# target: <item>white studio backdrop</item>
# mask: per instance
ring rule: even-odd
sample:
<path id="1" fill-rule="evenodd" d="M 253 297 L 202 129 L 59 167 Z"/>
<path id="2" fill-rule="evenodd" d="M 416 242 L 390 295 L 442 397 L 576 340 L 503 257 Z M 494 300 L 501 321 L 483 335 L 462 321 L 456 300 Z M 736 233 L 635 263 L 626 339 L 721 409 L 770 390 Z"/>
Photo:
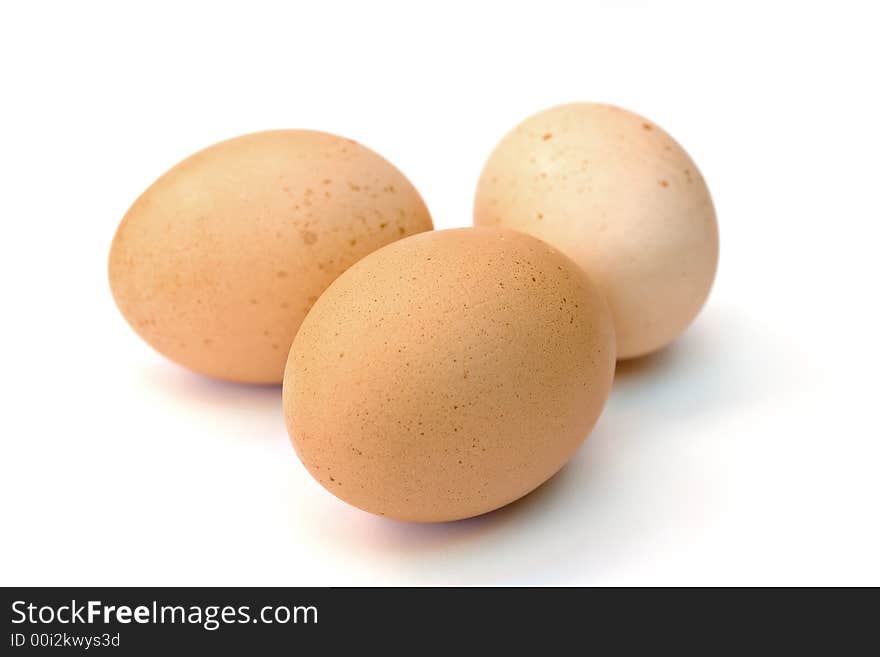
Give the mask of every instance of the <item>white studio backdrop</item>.
<path id="1" fill-rule="evenodd" d="M 2 222 L 3 410 L 0 438 L 0 585 L 668 584 L 880 584 L 878 378 L 878 280 L 880 132 L 878 12 L 871 3 L 569 3 L 545 1 L 530 3 L 299 2 L 185 3 L 9 2 L 0 7 L 0 218 Z M 437 526 L 406 525 L 371 516 L 335 500 L 307 475 L 287 441 L 277 387 L 247 387 L 206 380 L 163 360 L 133 334 L 113 305 L 106 279 L 106 259 L 114 229 L 129 205 L 159 174 L 193 151 L 240 133 L 286 127 L 322 129 L 359 140 L 394 162 L 422 192 L 439 229 L 469 225 L 476 178 L 493 145 L 517 122 L 546 106 L 579 100 L 604 101 L 638 111 L 666 129 L 689 150 L 713 190 L 721 231 L 721 264 L 712 297 L 698 320 L 674 346 L 652 358 L 620 366 L 611 399 L 592 436 L 562 473 L 521 502 L 478 519 Z"/>

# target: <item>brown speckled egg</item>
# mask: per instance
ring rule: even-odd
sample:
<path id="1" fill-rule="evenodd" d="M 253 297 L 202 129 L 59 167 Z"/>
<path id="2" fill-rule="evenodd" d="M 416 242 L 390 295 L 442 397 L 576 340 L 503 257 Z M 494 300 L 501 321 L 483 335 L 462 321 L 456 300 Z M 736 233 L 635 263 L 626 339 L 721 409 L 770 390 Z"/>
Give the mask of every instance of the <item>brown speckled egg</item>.
<path id="1" fill-rule="evenodd" d="M 615 366 L 615 345 L 612 320 L 605 301 L 580 268 L 553 247 L 524 233 L 490 228 L 467 228 L 419 234 L 382 248 L 353 266 L 333 283 L 312 308 L 293 343 L 285 374 L 283 399 L 286 422 L 296 451 L 311 474 L 327 489 L 346 502 L 376 514 L 402 520 L 430 522 L 454 520 L 485 513 L 522 497 L 552 476 L 569 460 L 595 424 L 608 394 Z"/>
<path id="2" fill-rule="evenodd" d="M 280 383 L 292 338 L 313 303 L 340 273 L 369 253 L 402 237 L 433 228 L 425 203 L 403 174 L 379 155 L 356 142 L 330 134 L 301 130 L 278 130 L 247 135 L 219 143 L 193 155 L 167 172 L 142 194 L 125 215 L 113 242 L 108 264 L 111 289 L 122 314 L 143 339 L 171 360 L 206 375 L 240 382 Z"/>
<path id="3" fill-rule="evenodd" d="M 638 357 L 667 345 L 686 329 L 702 307 L 710 291 L 718 260 L 718 229 L 712 200 L 703 177 L 684 149 L 655 124 L 631 112 L 608 105 L 581 103 L 555 107 L 530 117 L 503 138 L 486 163 L 477 188 L 474 217 L 476 225 L 498 225 L 530 233 L 558 247 L 582 266 L 607 298 L 615 321 L 619 358 Z"/>

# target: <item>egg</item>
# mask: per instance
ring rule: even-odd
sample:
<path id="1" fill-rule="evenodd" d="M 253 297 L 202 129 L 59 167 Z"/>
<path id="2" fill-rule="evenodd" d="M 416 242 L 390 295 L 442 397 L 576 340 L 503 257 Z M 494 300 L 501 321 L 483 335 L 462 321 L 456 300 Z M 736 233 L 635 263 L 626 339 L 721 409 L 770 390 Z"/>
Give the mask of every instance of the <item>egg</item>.
<path id="1" fill-rule="evenodd" d="M 606 297 L 615 322 L 619 358 L 639 357 L 668 345 L 688 327 L 706 301 L 715 276 L 719 248 L 716 215 L 707 185 L 693 160 L 673 138 L 654 123 L 634 113 L 610 105 L 581 103 L 557 106 L 528 118 L 503 138 L 485 164 L 475 195 L 474 224 L 506 227 L 532 234 L 556 246 L 584 268 Z"/>
<path id="2" fill-rule="evenodd" d="M 477 516 L 517 500 L 547 480 L 568 461 L 591 430 L 608 396 L 615 366 L 614 328 L 606 302 L 584 272 L 560 251 L 527 234 L 495 228 L 467 228 L 419 234 L 379 249 L 343 273 L 317 301 L 300 328 L 290 351 L 283 387 L 283 405 L 287 427 L 300 460 L 319 483 L 344 501 L 375 514 L 406 521 L 437 522 Z"/>
<path id="3" fill-rule="evenodd" d="M 369 253 L 400 238 L 432 229 L 431 217 L 420 195 L 402 173 L 379 155 L 356 142 L 332 134 L 303 130 L 281 130 L 250 134 L 219 143 L 189 157 L 160 177 L 136 200 L 123 219 L 114 238 L 109 259 L 109 279 L 114 298 L 124 317 L 146 342 L 173 361 L 202 374 L 238 382 L 280 384 L 292 339 L 312 304 L 340 273 Z"/>

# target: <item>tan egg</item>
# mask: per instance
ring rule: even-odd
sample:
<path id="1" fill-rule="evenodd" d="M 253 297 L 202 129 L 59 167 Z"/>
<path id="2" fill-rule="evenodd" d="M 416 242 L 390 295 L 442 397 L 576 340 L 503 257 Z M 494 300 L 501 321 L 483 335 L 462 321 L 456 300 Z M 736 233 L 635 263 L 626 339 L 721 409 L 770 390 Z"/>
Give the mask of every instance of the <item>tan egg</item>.
<path id="1" fill-rule="evenodd" d="M 704 304 L 712 285 L 718 260 L 718 231 L 714 208 L 706 183 L 689 155 L 661 128 L 634 113 L 608 105 L 581 103 L 555 107 L 528 118 L 502 139 L 485 165 L 477 188 L 474 217 L 475 225 L 497 225 L 527 232 L 555 245 L 583 267 L 606 296 L 615 322 L 619 358 L 638 357 L 667 345 L 685 330 Z"/>
<path id="2" fill-rule="evenodd" d="M 401 520 L 431 522 L 461 519 L 491 511 L 525 495 L 556 473 L 571 457 L 593 427 L 606 400 L 615 368 L 613 324 L 605 301 L 580 268 L 556 249 L 526 234 L 490 228 L 467 228 L 419 234 L 378 250 L 345 272 L 319 299 L 303 323 L 291 349 L 283 389 L 285 419 L 296 451 L 311 474 L 328 490 L 348 503 L 377 514 Z"/>
<path id="3" fill-rule="evenodd" d="M 129 209 L 116 234 L 108 261 L 112 293 L 123 315 L 146 342 L 175 362 L 206 375 L 240 382 L 280 384 L 289 348 L 298 327 L 317 298 L 340 273 L 372 251 L 402 237 L 432 229 L 430 214 L 418 193 L 402 173 L 376 153 L 354 141 L 326 133 L 301 130 L 282 130 L 251 134 L 216 144 L 186 159 L 158 179 Z"/>

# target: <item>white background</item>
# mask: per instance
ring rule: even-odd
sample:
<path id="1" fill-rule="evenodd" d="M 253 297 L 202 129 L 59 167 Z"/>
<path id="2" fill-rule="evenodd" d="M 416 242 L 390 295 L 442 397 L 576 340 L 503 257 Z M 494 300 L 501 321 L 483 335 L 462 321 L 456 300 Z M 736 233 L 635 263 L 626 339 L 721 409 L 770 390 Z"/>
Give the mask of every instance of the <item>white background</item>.
<path id="1" fill-rule="evenodd" d="M 2 419 L 0 423 L 0 583 L 9 585 L 642 584 L 880 584 L 880 436 L 878 410 L 880 129 L 878 19 L 868 3 L 730 5 L 723 11 L 703 3 L 539 3 L 298 2 L 278 3 L 3 3 L 0 13 L 0 214 L 2 242 Z M 435 526 L 407 525 L 371 516 L 339 502 L 310 478 L 290 447 L 280 412 L 280 390 L 218 383 L 184 371 L 151 351 L 127 326 L 111 301 L 105 262 L 115 227 L 131 202 L 164 170 L 197 149 L 240 133 L 282 127 L 318 128 L 358 139 L 396 163 L 422 192 L 439 228 L 469 225 L 476 178 L 491 148 L 514 123 L 547 106 L 578 100 L 606 101 L 634 109 L 667 129 L 689 150 L 709 182 L 719 213 L 722 258 L 716 286 L 701 317 L 676 345 L 653 358 L 620 367 L 611 399 L 592 436 L 561 475 L 518 504 L 474 520 Z"/>

